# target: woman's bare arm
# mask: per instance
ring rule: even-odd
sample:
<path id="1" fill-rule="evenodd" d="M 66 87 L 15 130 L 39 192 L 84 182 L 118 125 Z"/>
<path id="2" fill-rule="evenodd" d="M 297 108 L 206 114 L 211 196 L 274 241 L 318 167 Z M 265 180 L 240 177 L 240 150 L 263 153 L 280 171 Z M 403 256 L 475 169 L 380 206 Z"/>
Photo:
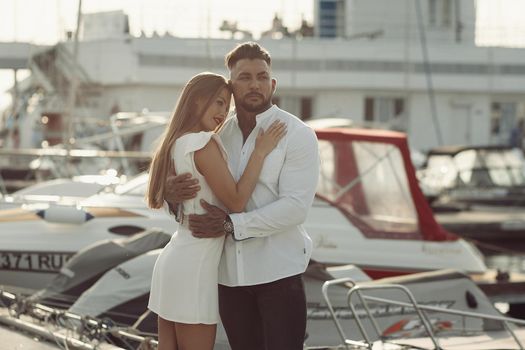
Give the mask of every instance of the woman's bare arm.
<path id="1" fill-rule="evenodd" d="M 255 188 L 257 182 L 266 156 L 271 152 L 286 133 L 286 129 L 284 123 L 278 122 L 274 122 L 266 132 L 262 132 L 258 135 L 255 148 L 251 155 L 244 172 L 238 182 L 236 183 L 228 168 L 226 160 L 223 157 L 216 141 L 212 139 L 205 147 L 195 153 L 194 159 L 198 170 L 205 178 L 211 189 L 221 202 L 232 212 L 242 212 L 252 193 Z"/>

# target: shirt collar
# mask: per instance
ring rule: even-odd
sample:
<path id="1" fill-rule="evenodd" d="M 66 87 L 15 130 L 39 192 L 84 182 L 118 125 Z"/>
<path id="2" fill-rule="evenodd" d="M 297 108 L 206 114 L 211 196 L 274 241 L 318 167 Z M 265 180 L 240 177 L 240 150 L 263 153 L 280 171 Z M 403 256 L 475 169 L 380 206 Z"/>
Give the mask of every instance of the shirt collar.
<path id="1" fill-rule="evenodd" d="M 256 121 L 258 121 L 264 118 L 273 114 L 277 111 L 278 107 L 275 105 L 273 105 L 265 111 L 257 115 L 256 116 Z"/>
<path id="2" fill-rule="evenodd" d="M 277 105 L 273 105 L 265 111 L 257 115 L 256 116 L 256 124 L 261 120 L 266 117 L 270 116 L 275 113 L 278 109 Z M 238 126 L 238 118 L 236 114 L 236 110 L 230 114 L 230 118 L 228 118 L 229 121 L 235 125 Z"/>

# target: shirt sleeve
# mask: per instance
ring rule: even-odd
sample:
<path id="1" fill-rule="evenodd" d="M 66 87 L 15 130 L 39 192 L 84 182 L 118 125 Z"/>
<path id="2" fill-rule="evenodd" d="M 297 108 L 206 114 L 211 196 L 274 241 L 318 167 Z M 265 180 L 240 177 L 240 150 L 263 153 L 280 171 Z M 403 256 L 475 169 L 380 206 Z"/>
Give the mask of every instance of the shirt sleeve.
<path id="1" fill-rule="evenodd" d="M 319 174 L 319 154 L 317 138 L 313 130 L 307 127 L 303 127 L 296 130 L 290 137 L 283 166 L 280 172 L 278 190 L 279 196 L 277 200 L 267 205 L 249 212 L 229 214 L 234 225 L 234 240 L 240 240 L 273 235 L 304 223 L 309 209 L 313 201 L 317 186 Z"/>

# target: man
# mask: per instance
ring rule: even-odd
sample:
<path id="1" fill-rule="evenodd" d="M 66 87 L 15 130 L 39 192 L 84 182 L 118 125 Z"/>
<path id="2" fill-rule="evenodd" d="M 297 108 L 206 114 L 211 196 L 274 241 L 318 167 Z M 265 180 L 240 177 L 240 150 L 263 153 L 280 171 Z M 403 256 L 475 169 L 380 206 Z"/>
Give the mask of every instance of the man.
<path id="1" fill-rule="evenodd" d="M 237 181 L 242 174 L 255 144 L 255 140 L 260 128 L 266 129 L 275 120 L 281 120 L 287 124 L 287 134 L 272 153 L 266 158 L 258 183 L 246 208 L 246 212 L 229 214 L 203 201 L 202 206 L 209 212 L 204 215 L 190 215 L 189 226 L 194 236 L 203 238 L 227 235 L 219 269 L 219 306 L 221 319 L 233 350 L 299 350 L 303 348 L 306 325 L 306 301 L 301 274 L 306 270 L 313 244 L 302 226 L 314 198 L 319 172 L 319 159 L 317 141 L 314 131 L 296 117 L 280 109 L 271 102 L 277 83 L 271 74 L 271 58 L 268 52 L 256 43 L 249 42 L 238 45 L 226 57 L 226 64 L 229 70 L 236 110 L 235 115 L 226 121 L 219 133 L 228 154 L 228 162 L 234 177 Z M 196 183 L 182 175 L 168 178 L 166 199 L 172 206 L 194 196 L 199 187 Z"/>

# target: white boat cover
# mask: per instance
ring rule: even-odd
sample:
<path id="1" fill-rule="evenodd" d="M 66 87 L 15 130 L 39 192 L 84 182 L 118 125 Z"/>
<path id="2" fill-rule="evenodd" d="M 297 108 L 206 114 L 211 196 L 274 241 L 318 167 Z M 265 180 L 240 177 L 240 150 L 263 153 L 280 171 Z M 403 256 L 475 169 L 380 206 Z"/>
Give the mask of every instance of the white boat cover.
<path id="1" fill-rule="evenodd" d="M 100 277 L 106 272 L 121 263 L 151 250 L 161 248 L 169 242 L 171 235 L 159 229 L 150 229 L 141 233 L 125 238 L 99 241 L 81 250 L 72 257 L 61 270 L 59 274 L 49 283 L 47 287 L 33 295 L 32 299 L 50 303 L 56 306 L 63 306 L 68 307 L 88 288 Z"/>
<path id="2" fill-rule="evenodd" d="M 153 267 L 161 249 L 157 249 L 148 252 L 125 262 L 112 269 L 102 276 L 93 286 L 83 293 L 73 305 L 68 310 L 74 313 L 96 317 L 119 305 L 143 295 L 149 293 Z"/>

